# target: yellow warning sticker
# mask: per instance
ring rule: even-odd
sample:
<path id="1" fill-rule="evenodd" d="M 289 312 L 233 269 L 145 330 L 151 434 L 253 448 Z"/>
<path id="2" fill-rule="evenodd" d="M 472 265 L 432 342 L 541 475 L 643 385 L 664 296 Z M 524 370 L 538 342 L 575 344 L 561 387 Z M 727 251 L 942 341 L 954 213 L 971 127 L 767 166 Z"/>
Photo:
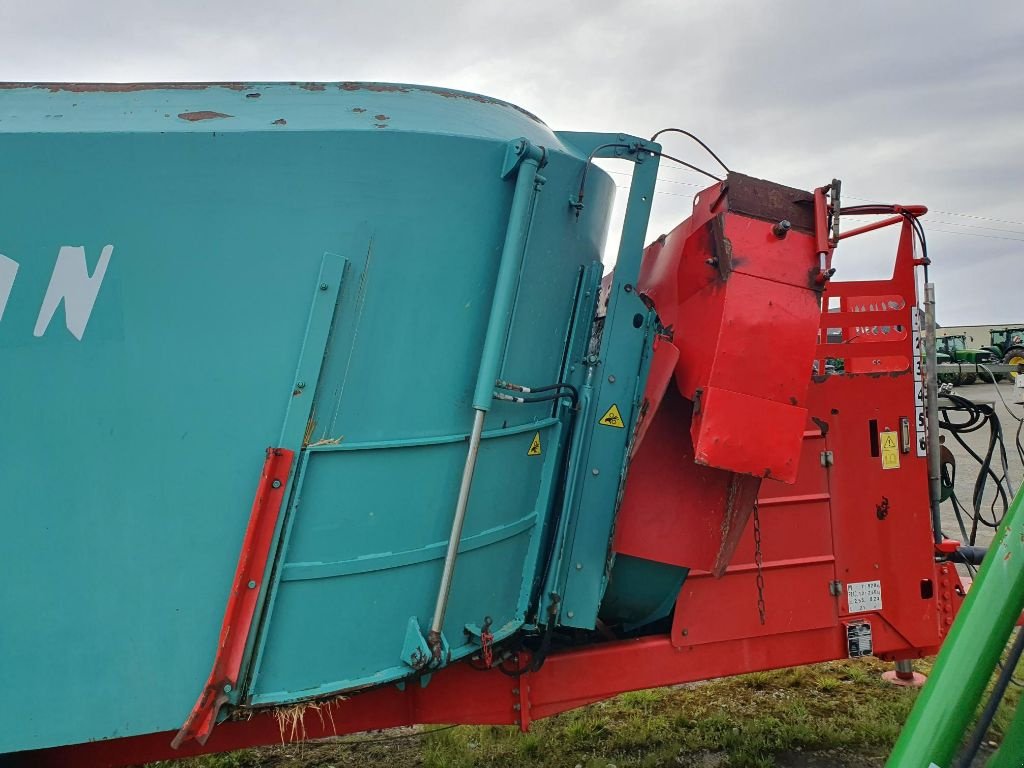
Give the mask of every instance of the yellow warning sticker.
<path id="1" fill-rule="evenodd" d="M 601 418 L 598 424 L 618 428 L 624 428 L 624 423 L 619 410 L 616 404 L 612 404 L 611 406 Z"/>
<path id="2" fill-rule="evenodd" d="M 534 436 L 527 454 L 529 456 L 537 456 L 542 454 L 540 435 L 538 431 Z"/>
<path id="3" fill-rule="evenodd" d="M 900 465 L 899 451 L 897 434 L 893 431 L 884 431 L 880 433 L 880 442 L 882 465 L 883 469 L 898 469 Z"/>

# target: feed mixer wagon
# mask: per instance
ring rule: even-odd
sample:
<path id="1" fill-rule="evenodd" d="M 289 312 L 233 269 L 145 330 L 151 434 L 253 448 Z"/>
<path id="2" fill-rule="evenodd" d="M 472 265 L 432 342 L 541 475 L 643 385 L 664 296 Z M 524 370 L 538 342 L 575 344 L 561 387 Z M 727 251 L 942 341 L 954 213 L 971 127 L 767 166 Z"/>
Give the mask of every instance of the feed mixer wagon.
<path id="1" fill-rule="evenodd" d="M 429 87 L 350 82 L 296 84 L 4 84 L 0 99 L 0 353 L 3 363 L 3 513 L 0 663 L 6 703 L 0 729 L 4 765 L 119 765 L 279 741 L 275 711 L 295 712 L 306 738 L 414 723 L 519 723 L 635 689 L 868 654 L 903 663 L 938 649 L 964 594 L 929 491 L 929 442 L 916 276 L 927 260 L 916 241 L 922 207 L 859 207 L 883 219 L 843 232 L 838 181 L 803 191 L 724 169 L 713 172 L 674 230 L 643 247 L 659 164 L 671 161 L 658 141 L 617 133 L 554 132 L 530 113 L 488 97 Z M 888 224 L 901 230 L 890 280 L 842 282 L 841 239 Z M 615 185 L 595 159 L 627 162 L 632 181 L 613 272 L 601 266 Z M 772 364 L 751 366 L 769 344 Z"/>

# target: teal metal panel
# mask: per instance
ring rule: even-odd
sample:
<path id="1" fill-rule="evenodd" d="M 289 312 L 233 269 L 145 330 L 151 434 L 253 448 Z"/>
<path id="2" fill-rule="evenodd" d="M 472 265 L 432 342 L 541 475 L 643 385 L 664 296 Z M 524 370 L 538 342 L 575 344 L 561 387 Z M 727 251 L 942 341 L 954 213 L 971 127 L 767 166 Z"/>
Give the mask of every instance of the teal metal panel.
<path id="1" fill-rule="evenodd" d="M 447 540 L 449 520 L 437 511 L 456 492 L 466 437 L 460 434 L 458 442 L 448 439 L 390 445 L 371 444 L 345 450 L 317 450 L 308 453 L 286 546 L 273 612 L 267 622 L 267 637 L 252 684 L 251 701 L 258 704 L 285 702 L 407 676 L 415 671 L 400 661 L 408 620 L 415 617 L 422 627 L 429 621 Z M 532 563 L 527 562 L 538 520 L 547 513 L 549 482 L 559 459 L 556 450 L 528 456 L 533 436 L 539 433 L 542 445 L 557 445 L 560 421 L 545 417 L 531 425 L 485 432 L 479 463 L 479 474 L 472 493 L 445 633 L 455 659 L 472 653 L 479 647 L 462 629 L 491 617 L 504 638 L 523 621 L 522 582 L 531 579 Z M 395 465 L 418 482 L 394 483 Z"/>
<path id="2" fill-rule="evenodd" d="M 498 256 L 507 221 L 512 186 L 497 177 L 507 141 L 522 136 L 548 149 L 547 183 L 534 215 L 500 377 L 542 385 L 560 377 L 579 270 L 599 258 L 614 184 L 598 171 L 588 177 L 588 212 L 578 222 L 568 204 L 583 167 L 583 155 L 532 117 L 508 105 L 416 87 L 256 85 L 88 92 L 64 88 L 0 89 L 0 272 L 3 441 L 0 474 L 6 488 L 0 556 L 14 576 L 0 587 L 0 647 L 6 696 L 19 707 L 0 723 L 0 752 L 175 729 L 184 721 L 209 671 L 265 448 L 280 441 L 316 446 L 301 453 L 275 578 L 296 567 L 267 604 L 253 648 L 254 696 L 270 701 L 396 676 L 410 617 L 426 624 L 440 566 L 430 547 L 445 539 Z M 499 638 L 515 630 L 528 608 L 567 424 L 562 410 L 496 403 L 474 492 L 445 632 L 456 654 L 469 653 L 473 641 L 461 629 L 492 614 Z M 65 290 L 47 323 L 39 320 L 57 264 Z M 350 561 L 418 551 L 386 568 L 358 569 Z M 525 455 L 537 430 L 546 446 L 540 458 Z M 333 293 L 343 260 L 348 263 L 335 306 Z M 319 283 L 333 269 L 321 309 Z M 337 576 L 322 570 L 347 561 Z"/>
<path id="3" fill-rule="evenodd" d="M 620 244 L 597 359 L 592 360 L 585 418 L 590 435 L 586 445 L 574 517 L 569 526 L 568 557 L 563 559 L 552 591 L 560 596 L 559 623 L 577 628 L 594 628 L 612 564 L 610 541 L 625 476 L 631 440 L 646 377 L 651 326 L 654 317 L 635 292 L 657 172 L 660 145 L 622 134 L 578 134 L 562 133 L 558 135 L 588 154 L 629 157 L 635 164 Z M 622 427 L 605 426 L 598 422 L 614 406 L 621 416 Z M 580 220 L 589 214 L 585 207 Z"/>
<path id="4" fill-rule="evenodd" d="M 318 278 L 314 285 L 309 319 L 300 351 L 298 364 L 290 392 L 286 394 L 287 404 L 283 428 L 276 446 L 298 451 L 305 447 L 307 432 L 312 432 L 315 426 L 315 409 L 314 394 L 317 388 L 334 320 L 347 260 L 339 255 L 328 253 L 324 255 Z"/>

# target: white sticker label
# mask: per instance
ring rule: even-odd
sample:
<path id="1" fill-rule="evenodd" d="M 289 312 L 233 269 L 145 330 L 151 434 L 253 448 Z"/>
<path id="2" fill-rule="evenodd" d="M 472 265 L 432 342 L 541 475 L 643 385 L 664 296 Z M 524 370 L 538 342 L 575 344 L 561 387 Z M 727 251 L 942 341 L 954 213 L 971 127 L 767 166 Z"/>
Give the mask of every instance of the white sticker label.
<path id="1" fill-rule="evenodd" d="M 914 358 L 913 366 L 916 395 L 915 406 L 916 444 L 916 455 L 921 458 L 927 455 L 927 436 L 926 395 L 923 357 L 924 351 L 921 336 L 921 316 L 922 312 L 915 307 L 911 307 L 911 311 Z"/>
<path id="2" fill-rule="evenodd" d="M 847 583 L 847 592 L 849 613 L 854 613 L 878 610 L 882 610 L 881 581 L 875 581 Z"/>

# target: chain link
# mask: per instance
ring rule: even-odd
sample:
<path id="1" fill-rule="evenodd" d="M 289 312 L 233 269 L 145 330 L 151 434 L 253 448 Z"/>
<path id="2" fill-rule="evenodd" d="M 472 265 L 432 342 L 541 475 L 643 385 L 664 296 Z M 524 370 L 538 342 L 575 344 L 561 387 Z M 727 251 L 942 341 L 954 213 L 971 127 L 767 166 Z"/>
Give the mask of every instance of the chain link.
<path id="1" fill-rule="evenodd" d="M 486 617 L 480 636 L 482 653 L 484 664 L 487 669 L 491 669 L 493 662 L 493 641 L 494 637 L 490 630 L 492 625 L 492 621 L 490 617 Z"/>
<path id="2" fill-rule="evenodd" d="M 759 516 L 759 508 L 758 501 L 755 497 L 753 509 L 753 527 L 755 550 L 756 578 L 756 582 L 758 594 L 757 602 L 760 624 L 764 625 L 766 621 L 766 606 L 764 596 L 763 558 L 761 540 L 761 530 Z"/>

